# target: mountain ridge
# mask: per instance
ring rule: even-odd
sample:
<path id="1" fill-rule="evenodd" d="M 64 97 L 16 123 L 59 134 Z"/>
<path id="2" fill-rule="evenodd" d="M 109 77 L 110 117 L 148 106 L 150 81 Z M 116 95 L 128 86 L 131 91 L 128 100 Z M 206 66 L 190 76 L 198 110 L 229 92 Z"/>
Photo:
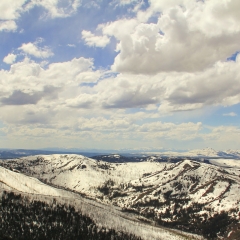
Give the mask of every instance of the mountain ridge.
<path id="1" fill-rule="evenodd" d="M 215 159 L 205 163 L 200 159 L 196 161 L 192 159 L 184 159 L 180 158 L 177 162 L 173 163 L 169 161 L 160 162 L 155 159 L 148 161 L 113 163 L 89 158 L 75 154 L 68 155 L 64 154 L 56 154 L 54 155 L 41 155 L 1 161 L 1 165 L 14 171 L 20 172 L 30 176 L 35 177 L 50 185 L 55 186 L 78 193 L 101 203 L 119 207 L 125 212 L 135 213 L 141 221 L 148 221 L 167 226 L 199 234 L 205 234 L 206 227 L 201 221 L 202 218 L 206 223 L 210 224 L 220 217 L 224 219 L 224 223 L 227 227 L 231 222 L 239 221 L 240 197 L 238 193 L 240 188 L 240 161 L 236 159 L 225 159 L 223 164 L 223 159 Z M 214 228 L 214 232 L 207 233 L 214 235 L 218 231 L 223 230 Z M 194 228 L 195 221 L 199 223 L 199 229 Z M 116 159 L 120 159 L 121 155 L 113 155 Z M 227 161 L 230 161 L 231 165 L 226 165 Z"/>

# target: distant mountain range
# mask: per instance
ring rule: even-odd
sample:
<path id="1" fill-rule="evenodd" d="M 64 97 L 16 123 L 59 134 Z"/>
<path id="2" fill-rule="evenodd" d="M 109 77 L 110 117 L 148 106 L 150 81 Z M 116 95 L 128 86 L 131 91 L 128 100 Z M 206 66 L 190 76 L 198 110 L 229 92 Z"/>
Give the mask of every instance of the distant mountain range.
<path id="1" fill-rule="evenodd" d="M 120 156 L 119 161 L 126 159 L 121 159 L 125 157 L 132 158 L 128 161 L 137 161 L 137 158 L 141 158 L 145 157 L 154 156 L 158 158 L 161 157 L 177 157 L 208 158 L 229 158 L 240 159 L 240 150 L 235 150 L 217 151 L 211 148 L 199 149 L 188 151 L 181 152 L 177 151 L 157 151 L 127 150 L 122 151 L 110 150 L 88 149 L 89 150 L 77 149 L 50 148 L 48 149 L 31 150 L 27 149 L 0 149 L 0 159 L 7 159 L 16 158 L 34 155 L 40 155 L 63 154 L 73 154 L 73 153 L 89 157 L 100 156 L 110 156 L 116 160 L 118 155 Z"/>
<path id="2" fill-rule="evenodd" d="M 37 155 L 42 155 L 61 154 L 70 154 L 75 153 L 90 157 L 93 156 L 97 155 L 100 153 L 98 152 L 92 152 L 76 151 L 78 152 L 64 150 L 64 149 L 46 150 L 41 150 L 43 149 L 38 150 L 26 149 L 0 149 L 0 159 L 10 159 L 23 157 Z"/>

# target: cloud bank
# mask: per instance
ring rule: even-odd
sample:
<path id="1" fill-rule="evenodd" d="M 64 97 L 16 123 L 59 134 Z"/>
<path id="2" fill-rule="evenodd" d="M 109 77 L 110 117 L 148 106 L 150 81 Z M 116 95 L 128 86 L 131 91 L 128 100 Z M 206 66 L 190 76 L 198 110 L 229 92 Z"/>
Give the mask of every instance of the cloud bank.
<path id="1" fill-rule="evenodd" d="M 18 26 L 18 21 L 27 11 L 31 11 L 34 7 L 42 10 L 42 20 L 59 27 L 59 36 L 67 35 L 60 44 L 52 48 L 52 43 L 47 36 L 36 36 L 36 41 L 31 37 L 24 36 L 20 44 L 15 44 L 2 58 L 4 68 L 0 68 L 0 105 L 1 111 L 0 122 L 2 126 L 1 130 L 7 137 L 4 141 L 7 146 L 11 141 L 16 144 L 19 137 L 27 138 L 26 142 L 36 144 L 39 138 L 43 144 L 63 146 L 67 143 L 77 148 L 79 142 L 85 147 L 99 146 L 104 148 L 113 147 L 162 147 L 177 146 L 177 148 L 188 148 L 209 146 L 220 148 L 227 146 L 237 147 L 240 143 L 240 127 L 235 121 L 239 119 L 240 89 L 240 43 L 240 2 L 236 0 L 225 0 L 221 2 L 214 0 L 203 1 L 181 0 L 150 0 L 146 3 L 142 1 L 112 1 L 107 7 L 102 1 L 97 1 L 90 11 L 102 11 L 103 18 L 91 17 L 91 25 L 78 22 L 82 15 L 86 17 L 92 2 L 78 1 L 48 1 L 4 1 L 0 2 L 0 31 L 5 34 L 16 31 Z M 110 16 L 103 14 L 108 11 Z M 110 11 L 116 11 L 111 16 Z"/>

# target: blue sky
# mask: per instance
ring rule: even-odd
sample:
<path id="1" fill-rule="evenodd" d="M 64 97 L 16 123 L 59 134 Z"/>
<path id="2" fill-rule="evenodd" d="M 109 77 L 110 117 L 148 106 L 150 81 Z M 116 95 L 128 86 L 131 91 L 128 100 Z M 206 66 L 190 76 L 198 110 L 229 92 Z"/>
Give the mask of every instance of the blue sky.
<path id="1" fill-rule="evenodd" d="M 93 148 L 102 149 L 188 149 L 210 147 L 220 150 L 231 149 L 239 149 L 240 141 L 240 54 L 240 2 L 236 0 L 223 1 L 167 0 L 100 0 L 96 1 L 78 0 L 18 0 L 3 0 L 0 4 L 0 112 L 0 148 L 32 148 L 55 147 L 89 149 Z"/>

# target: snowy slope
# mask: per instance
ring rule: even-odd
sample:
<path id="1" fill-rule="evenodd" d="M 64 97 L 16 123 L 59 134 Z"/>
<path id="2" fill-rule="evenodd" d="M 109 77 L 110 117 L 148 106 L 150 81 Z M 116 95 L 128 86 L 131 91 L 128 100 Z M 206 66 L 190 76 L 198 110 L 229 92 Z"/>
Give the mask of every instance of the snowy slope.
<path id="1" fill-rule="evenodd" d="M 34 178 L 18 173 L 9 170 L 2 167 L 0 167 L 0 196 L 2 190 L 13 191 L 18 193 L 19 192 L 28 199 L 34 201 L 34 200 L 47 202 L 48 203 L 52 203 L 53 198 L 61 204 L 69 204 L 80 210 L 83 214 L 87 214 L 89 216 L 101 226 L 131 233 L 141 236 L 144 240 L 162 240 L 167 239 L 178 240 L 182 240 L 188 237 L 192 239 L 204 239 L 199 236 L 167 229 L 159 227 L 155 227 L 141 222 L 136 219 L 134 215 L 128 214 L 115 207 L 115 208 L 87 199 L 81 197 L 77 194 L 71 193 L 70 192 L 54 188 L 47 185 Z"/>
<path id="2" fill-rule="evenodd" d="M 92 196 L 98 195 L 97 187 L 102 185 L 106 180 L 112 179 L 117 184 L 128 182 L 134 179 L 136 179 L 147 173 L 162 169 L 166 165 L 162 163 L 150 163 L 146 162 L 136 163 L 109 163 L 101 161 L 98 161 L 79 155 L 70 154 L 72 155 L 49 155 L 26 157 L 15 160 L 3 161 L 4 166 L 19 170 L 19 171 L 32 176 L 45 180 L 49 183 L 56 185 Z"/>
<path id="3" fill-rule="evenodd" d="M 206 164 L 199 161 L 185 160 L 175 163 L 161 162 L 163 163 L 155 162 L 154 160 L 142 162 L 112 163 L 91 159 L 80 155 L 46 155 L 27 157 L 14 160 L 2 161 L 0 165 L 12 169 L 40 179 L 50 184 L 84 194 L 88 197 L 110 205 L 116 205 L 127 211 L 131 211 L 141 213 L 139 219 L 144 220 L 148 219 L 160 221 L 160 224 L 173 222 L 181 224 L 186 215 L 180 215 L 187 212 L 188 221 L 194 226 L 194 221 L 199 221 L 199 217 L 207 219 L 213 215 L 222 211 L 226 211 L 232 218 L 238 219 L 240 206 L 240 168 L 236 166 L 240 160 L 234 159 L 211 159 L 211 164 Z M 49 187 L 43 190 L 43 184 L 36 179 L 25 177 L 21 174 L 15 173 L 1 168 L 1 177 L 0 181 L 5 181 L 5 187 L 13 188 L 32 193 L 46 194 L 54 196 L 60 195 L 60 190 Z M 193 215 L 188 214 L 190 210 Z M 213 151 L 211 156 L 215 156 Z"/>
<path id="4" fill-rule="evenodd" d="M 206 148 L 204 149 L 199 149 L 190 151 L 186 153 L 188 157 L 189 156 L 199 156 L 214 157 L 218 157 L 222 155 L 223 154 L 225 153 L 221 152 L 215 150 L 211 148 Z"/>
<path id="5" fill-rule="evenodd" d="M 231 156 L 240 158 L 240 150 L 227 150 L 226 153 Z"/>
<path id="6" fill-rule="evenodd" d="M 47 185 L 35 178 L 26 176 L 23 174 L 14 172 L 9 170 L 2 167 L 0 167 L 0 188 L 7 190 L 17 191 L 25 193 L 36 194 L 38 194 L 50 196 L 68 196 L 62 192 L 62 191 Z"/>
<path id="7" fill-rule="evenodd" d="M 171 196 L 178 198 L 183 195 L 189 197 L 188 206 L 195 202 L 202 204 L 206 207 L 214 208 L 215 211 L 227 210 L 239 207 L 240 197 L 239 193 L 240 187 L 240 168 L 224 168 L 220 166 L 234 166 L 237 165 L 239 160 L 221 159 L 211 160 L 213 164 L 220 165 L 218 166 L 187 160 L 182 161 L 175 164 L 168 163 L 148 162 L 124 163 L 109 163 L 92 159 L 79 155 L 48 155 L 44 156 L 37 156 L 27 157 L 15 160 L 4 161 L 5 166 L 17 169 L 22 172 L 35 177 L 42 179 L 51 184 L 63 187 L 86 195 L 90 197 L 101 199 L 102 201 L 111 202 L 122 207 L 129 207 L 150 200 L 161 202 L 165 201 L 164 197 L 167 192 L 171 191 Z M 111 190 L 106 193 L 110 196 L 105 196 L 104 191 L 99 190 L 101 186 L 103 190 L 107 187 Z M 31 185 L 27 187 L 31 190 Z M 147 194 L 142 193 L 147 192 Z"/>
<path id="8" fill-rule="evenodd" d="M 112 201 L 123 208 L 134 209 L 146 215 L 152 214 L 156 217 L 160 216 L 163 220 L 167 209 L 175 209 L 175 213 L 173 212 L 170 214 L 173 218 L 175 214 L 182 209 L 192 207 L 199 203 L 202 206 L 194 213 L 199 214 L 209 213 L 210 210 L 213 213 L 219 213 L 222 211 L 232 211 L 232 216 L 238 218 L 240 206 L 240 169 L 235 168 L 227 169 L 216 166 L 187 160 L 175 164 L 166 165 L 166 166 L 163 170 L 156 172 L 142 178 L 132 181 L 120 188 L 111 190 L 112 192 L 116 191 L 120 192 L 121 197 L 115 198 Z M 167 217 L 164 221 L 170 221 Z"/>
<path id="9" fill-rule="evenodd" d="M 205 158 L 233 158 L 240 159 L 240 150 L 233 150 L 221 151 L 217 151 L 212 148 L 205 148 L 203 149 L 195 149 L 190 151 L 184 152 L 164 152 L 148 153 L 149 155 L 156 154 L 154 155 L 165 156 L 184 157 Z"/>
<path id="10" fill-rule="evenodd" d="M 219 159 L 213 159 L 209 160 L 210 163 L 221 167 L 229 167 L 240 168 L 240 159 L 227 159 L 221 158 Z"/>

